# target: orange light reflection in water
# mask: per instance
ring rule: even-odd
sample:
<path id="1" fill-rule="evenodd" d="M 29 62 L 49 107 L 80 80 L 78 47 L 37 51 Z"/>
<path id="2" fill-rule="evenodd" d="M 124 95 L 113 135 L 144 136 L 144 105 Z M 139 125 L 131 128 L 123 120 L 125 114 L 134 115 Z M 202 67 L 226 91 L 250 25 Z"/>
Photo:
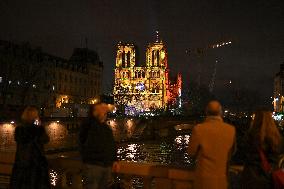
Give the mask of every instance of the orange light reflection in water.
<path id="1" fill-rule="evenodd" d="M 0 151 L 3 150 L 13 150 L 15 147 L 14 135 L 15 127 L 13 124 L 7 123 L 3 123 L 5 124 L 0 124 Z"/>

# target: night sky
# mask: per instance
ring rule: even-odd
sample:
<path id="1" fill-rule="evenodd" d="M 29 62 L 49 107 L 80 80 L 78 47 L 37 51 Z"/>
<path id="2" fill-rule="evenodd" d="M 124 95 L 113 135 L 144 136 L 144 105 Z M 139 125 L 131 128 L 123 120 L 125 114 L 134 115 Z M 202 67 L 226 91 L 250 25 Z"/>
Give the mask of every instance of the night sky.
<path id="1" fill-rule="evenodd" d="M 279 70 L 279 66 L 284 60 L 284 0 L 275 1 L 271 0 L 248 0 L 244 1 L 238 0 L 152 0 L 116 0 L 102 0 L 98 1 L 90 0 L 0 0 L 0 39 L 19 42 L 28 41 L 34 46 L 41 46 L 44 51 L 59 56 L 69 58 L 74 47 L 86 47 L 84 38 L 88 38 L 88 48 L 97 50 L 105 66 L 104 91 L 110 91 L 113 80 L 113 71 L 115 60 L 116 43 L 120 41 L 133 42 L 139 46 L 140 63 L 145 62 L 145 48 L 148 43 L 154 40 L 155 30 L 159 30 L 161 37 L 168 47 L 169 65 L 173 73 L 182 72 L 185 85 L 186 87 L 189 81 L 196 81 L 197 75 L 197 65 L 199 60 L 194 54 L 190 56 L 184 52 L 187 48 L 193 49 L 206 46 L 224 40 L 232 40 L 233 44 L 227 47 L 207 51 L 202 62 L 202 84 L 207 86 L 212 76 L 215 59 L 219 60 L 216 75 L 216 83 L 214 91 L 217 95 L 221 94 L 229 88 L 248 88 L 258 92 L 262 97 L 268 99 L 272 95 L 274 74 Z"/>

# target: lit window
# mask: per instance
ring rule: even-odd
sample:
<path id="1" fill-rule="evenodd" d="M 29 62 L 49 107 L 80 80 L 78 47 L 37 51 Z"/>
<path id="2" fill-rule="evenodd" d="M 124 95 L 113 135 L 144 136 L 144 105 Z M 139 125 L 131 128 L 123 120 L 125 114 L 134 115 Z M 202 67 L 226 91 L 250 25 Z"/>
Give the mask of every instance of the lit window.
<path id="1" fill-rule="evenodd" d="M 13 82 L 10 80 L 7 82 L 10 84 Z"/>
<path id="2" fill-rule="evenodd" d="M 4 82 L 3 81 L 3 78 L 1 76 L 0 78 L 0 83 Z"/>
<path id="3" fill-rule="evenodd" d="M 20 85 L 20 81 L 18 81 L 17 84 Z"/>
<path id="4" fill-rule="evenodd" d="M 34 88 L 36 88 L 36 85 L 34 84 L 31 86 Z"/>
<path id="5" fill-rule="evenodd" d="M 52 88 L 53 92 L 55 90 L 55 86 L 53 84 Z"/>

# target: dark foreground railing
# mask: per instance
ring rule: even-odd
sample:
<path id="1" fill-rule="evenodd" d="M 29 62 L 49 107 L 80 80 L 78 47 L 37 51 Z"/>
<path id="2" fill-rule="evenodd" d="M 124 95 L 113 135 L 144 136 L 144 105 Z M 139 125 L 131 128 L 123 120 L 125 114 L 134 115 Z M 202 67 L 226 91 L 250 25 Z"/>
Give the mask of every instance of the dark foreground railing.
<path id="1" fill-rule="evenodd" d="M 144 189 L 148 189 L 152 188 L 157 189 L 163 188 L 164 189 L 188 189 L 193 188 L 194 179 L 194 175 L 193 171 L 189 170 L 154 164 L 119 161 L 118 164 L 117 172 L 114 174 L 121 179 L 119 183 L 122 188 L 126 188 L 128 189 L 132 188 L 135 183 L 132 179 L 139 178 L 140 182 Z M 79 189 L 83 188 L 84 182 L 84 177 L 82 173 L 82 164 L 80 160 L 75 158 L 68 158 L 63 156 L 55 158 L 49 157 L 50 170 L 50 175 L 51 183 L 53 188 L 64 189 Z M 0 156 L 0 188 L 7 188 L 9 181 L 9 176 L 11 173 L 14 153 L 2 153 Z M 230 171 L 232 177 L 238 177 L 240 172 L 242 171 L 242 167 L 238 166 L 231 166 Z"/>

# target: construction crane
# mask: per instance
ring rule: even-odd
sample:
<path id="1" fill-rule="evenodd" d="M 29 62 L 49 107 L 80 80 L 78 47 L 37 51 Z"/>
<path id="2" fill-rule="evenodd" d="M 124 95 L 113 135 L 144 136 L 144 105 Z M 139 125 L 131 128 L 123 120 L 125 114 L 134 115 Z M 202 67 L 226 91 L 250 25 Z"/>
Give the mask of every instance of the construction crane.
<path id="1" fill-rule="evenodd" d="M 190 55 L 192 53 L 196 54 L 198 55 L 206 53 L 204 52 L 210 49 L 215 49 L 224 47 L 232 44 L 232 41 L 231 40 L 227 40 L 229 41 L 222 42 L 207 46 L 208 47 L 199 48 L 189 49 L 188 48 L 185 52 Z"/>
<path id="2" fill-rule="evenodd" d="M 232 44 L 232 41 L 230 40 L 226 40 L 228 41 L 225 41 L 213 44 L 214 45 L 209 45 L 205 47 L 202 48 L 188 49 L 184 52 L 190 56 L 193 54 L 197 55 L 197 57 L 201 60 L 199 61 L 198 62 L 198 78 L 197 80 L 199 88 L 201 84 L 201 62 L 203 62 L 203 59 L 206 52 L 207 51 L 211 49 L 223 48 Z M 217 69 L 218 60 L 216 60 L 214 66 L 213 75 L 212 73 L 211 79 L 209 85 L 209 91 L 212 92 L 214 88 L 215 82 L 216 77 Z"/>
<path id="3" fill-rule="evenodd" d="M 215 81 L 216 77 L 217 69 L 218 60 L 215 60 L 214 68 L 211 79 L 209 85 L 209 90 L 212 94 L 215 85 Z"/>

